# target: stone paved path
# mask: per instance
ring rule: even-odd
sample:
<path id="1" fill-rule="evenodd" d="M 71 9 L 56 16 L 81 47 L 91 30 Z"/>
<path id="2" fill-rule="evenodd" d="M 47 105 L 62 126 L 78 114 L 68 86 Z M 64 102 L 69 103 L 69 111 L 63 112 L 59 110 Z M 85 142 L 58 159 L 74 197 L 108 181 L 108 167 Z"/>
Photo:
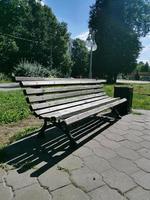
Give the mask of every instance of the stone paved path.
<path id="1" fill-rule="evenodd" d="M 64 155 L 64 151 L 60 151 L 58 144 L 49 148 L 50 142 L 43 143 L 43 152 L 38 153 L 36 154 L 37 149 L 32 147 L 30 153 L 24 150 L 26 145 L 23 140 L 20 147 L 19 145 L 20 156 L 17 152 L 17 150 L 13 151 L 11 146 L 9 150 L 12 153 L 6 163 L 10 165 L 0 169 L 0 200 L 25 200 L 29 199 L 36 200 L 150 200 L 150 111 L 138 111 L 138 115 L 132 114 L 126 116 L 99 134 L 76 150 Z M 23 169 L 24 164 L 30 165 L 29 161 L 35 164 L 31 165 L 28 170 Z M 56 139 L 52 138 L 52 144 L 54 145 Z M 59 139 L 60 143 L 62 143 L 62 138 L 60 134 Z M 64 149 L 67 150 L 68 146 L 64 146 Z M 12 146 L 16 145 L 17 149 L 18 142 Z M 50 152 L 53 158 L 49 157 Z M 48 153 L 48 158 L 44 155 Z M 93 129 L 90 133 L 94 134 Z M 16 154 L 16 158 L 12 156 Z M 56 164 L 52 164 L 53 161 Z"/>

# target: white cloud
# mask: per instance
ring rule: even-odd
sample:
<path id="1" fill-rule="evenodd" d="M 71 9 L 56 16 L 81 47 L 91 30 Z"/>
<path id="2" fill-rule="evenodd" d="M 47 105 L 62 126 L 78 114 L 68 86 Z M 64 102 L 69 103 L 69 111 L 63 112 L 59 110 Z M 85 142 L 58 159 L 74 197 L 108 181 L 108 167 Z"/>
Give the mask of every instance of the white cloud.
<path id="1" fill-rule="evenodd" d="M 45 5 L 45 4 L 44 0 L 40 1 L 41 0 L 34 0 L 39 3 L 43 6 Z"/>
<path id="2" fill-rule="evenodd" d="M 87 39 L 89 32 L 90 31 L 85 31 L 87 32 L 84 32 L 75 37 L 76 38 L 78 38 L 85 41 Z"/>

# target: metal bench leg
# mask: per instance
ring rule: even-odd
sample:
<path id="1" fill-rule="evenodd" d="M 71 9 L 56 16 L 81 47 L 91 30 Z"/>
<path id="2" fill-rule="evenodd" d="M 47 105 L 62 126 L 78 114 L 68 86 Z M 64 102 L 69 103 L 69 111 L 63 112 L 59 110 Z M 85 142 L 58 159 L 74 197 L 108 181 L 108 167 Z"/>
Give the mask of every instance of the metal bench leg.
<path id="1" fill-rule="evenodd" d="M 58 122 L 57 127 L 61 129 L 68 137 L 70 141 L 70 145 L 72 146 L 76 146 L 77 144 L 74 139 L 70 133 L 69 129 L 67 125 L 63 120 L 62 122 Z"/>
<path id="2" fill-rule="evenodd" d="M 39 130 L 39 134 L 36 136 L 39 138 L 44 138 L 45 136 L 45 132 L 47 125 L 47 121 L 48 120 L 44 119 L 44 123 L 40 131 Z"/>
<path id="3" fill-rule="evenodd" d="M 113 108 L 111 109 L 113 114 L 114 114 L 116 119 L 121 119 L 122 118 L 116 108 Z"/>

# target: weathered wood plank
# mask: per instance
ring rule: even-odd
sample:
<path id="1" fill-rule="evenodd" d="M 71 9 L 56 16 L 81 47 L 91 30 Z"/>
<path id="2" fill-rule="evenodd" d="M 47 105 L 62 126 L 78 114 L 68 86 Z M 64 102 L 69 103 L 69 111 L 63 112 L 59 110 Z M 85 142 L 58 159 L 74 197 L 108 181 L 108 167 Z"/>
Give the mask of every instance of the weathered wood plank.
<path id="1" fill-rule="evenodd" d="M 82 100 L 93 98 L 100 97 L 105 95 L 105 92 L 100 93 L 94 94 L 80 96 L 69 98 L 64 99 L 60 99 L 53 101 L 49 101 L 42 103 L 37 103 L 31 104 L 32 109 L 35 110 L 45 108 L 59 105 L 64 104 L 70 103 L 72 102 L 76 102 Z"/>
<path id="2" fill-rule="evenodd" d="M 22 81 L 21 84 L 23 87 L 30 87 L 43 86 L 58 85 L 82 85 L 87 84 L 85 85 L 94 84 L 100 84 L 105 82 L 101 80 L 87 79 L 83 80 L 85 79 L 67 79 L 65 80 L 58 80 L 42 81 Z"/>
<path id="3" fill-rule="evenodd" d="M 73 115 L 78 112 L 78 111 L 83 112 L 85 111 L 93 108 L 96 107 L 108 104 L 109 103 L 111 103 L 116 101 L 120 98 L 109 98 L 111 97 L 108 98 L 103 100 L 95 101 L 97 102 L 88 103 L 84 105 L 81 105 L 77 106 L 62 110 L 58 111 L 45 114 L 44 114 L 40 116 L 44 118 L 57 117 L 55 118 L 61 117 L 65 118 L 69 115 Z"/>
<path id="4" fill-rule="evenodd" d="M 54 101 L 56 99 L 67 98 L 77 96 L 81 96 L 87 94 L 91 94 L 103 92 L 102 89 L 94 89 L 92 90 L 85 90 L 72 92 L 62 93 L 57 93 L 46 95 L 32 96 L 28 96 L 29 101 L 30 103 L 43 101 L 52 100 Z"/>
<path id="5" fill-rule="evenodd" d="M 79 105 L 84 105 L 84 107 L 86 103 L 90 103 L 95 102 L 99 100 L 105 99 L 107 98 L 111 98 L 107 96 L 100 96 L 102 97 L 98 97 L 84 100 L 71 103 L 63 104 L 64 105 L 54 106 L 52 107 L 39 110 L 37 110 L 34 112 L 38 115 L 39 115 L 52 112 L 55 111 L 61 110 L 72 107 L 75 107 Z"/>
<path id="6" fill-rule="evenodd" d="M 96 108 L 89 110 L 83 113 L 80 113 L 76 115 L 74 115 L 70 117 L 65 120 L 68 125 L 71 124 L 72 124 L 86 118 L 95 114 L 97 114 L 106 110 L 114 107 L 126 101 L 126 99 L 121 99 L 116 101 L 103 106 L 100 106 Z"/>
<path id="7" fill-rule="evenodd" d="M 101 85 L 88 85 L 78 86 L 80 85 L 74 86 L 68 86 L 54 87 L 50 87 L 35 89 L 37 88 L 32 89 L 34 88 L 29 88 L 25 89 L 25 91 L 27 95 L 40 94 L 50 93 L 59 92 L 75 91 L 78 90 L 76 91 L 91 89 L 96 89 L 101 88 L 103 87 L 102 83 Z"/>

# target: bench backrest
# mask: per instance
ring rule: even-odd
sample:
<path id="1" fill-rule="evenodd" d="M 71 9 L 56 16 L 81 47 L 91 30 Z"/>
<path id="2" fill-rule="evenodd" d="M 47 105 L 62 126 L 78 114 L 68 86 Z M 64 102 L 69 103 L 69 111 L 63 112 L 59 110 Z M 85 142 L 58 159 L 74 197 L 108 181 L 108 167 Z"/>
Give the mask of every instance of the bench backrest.
<path id="1" fill-rule="evenodd" d="M 39 78 L 20 77 L 16 77 L 16 80 L 20 82 L 20 85 L 23 89 L 25 95 L 32 111 L 37 115 L 46 114 L 44 113 L 52 112 L 66 108 L 88 103 L 93 102 L 106 97 L 103 88 L 103 84 L 101 83 L 105 82 L 100 80 L 86 79 L 57 79 Z"/>

